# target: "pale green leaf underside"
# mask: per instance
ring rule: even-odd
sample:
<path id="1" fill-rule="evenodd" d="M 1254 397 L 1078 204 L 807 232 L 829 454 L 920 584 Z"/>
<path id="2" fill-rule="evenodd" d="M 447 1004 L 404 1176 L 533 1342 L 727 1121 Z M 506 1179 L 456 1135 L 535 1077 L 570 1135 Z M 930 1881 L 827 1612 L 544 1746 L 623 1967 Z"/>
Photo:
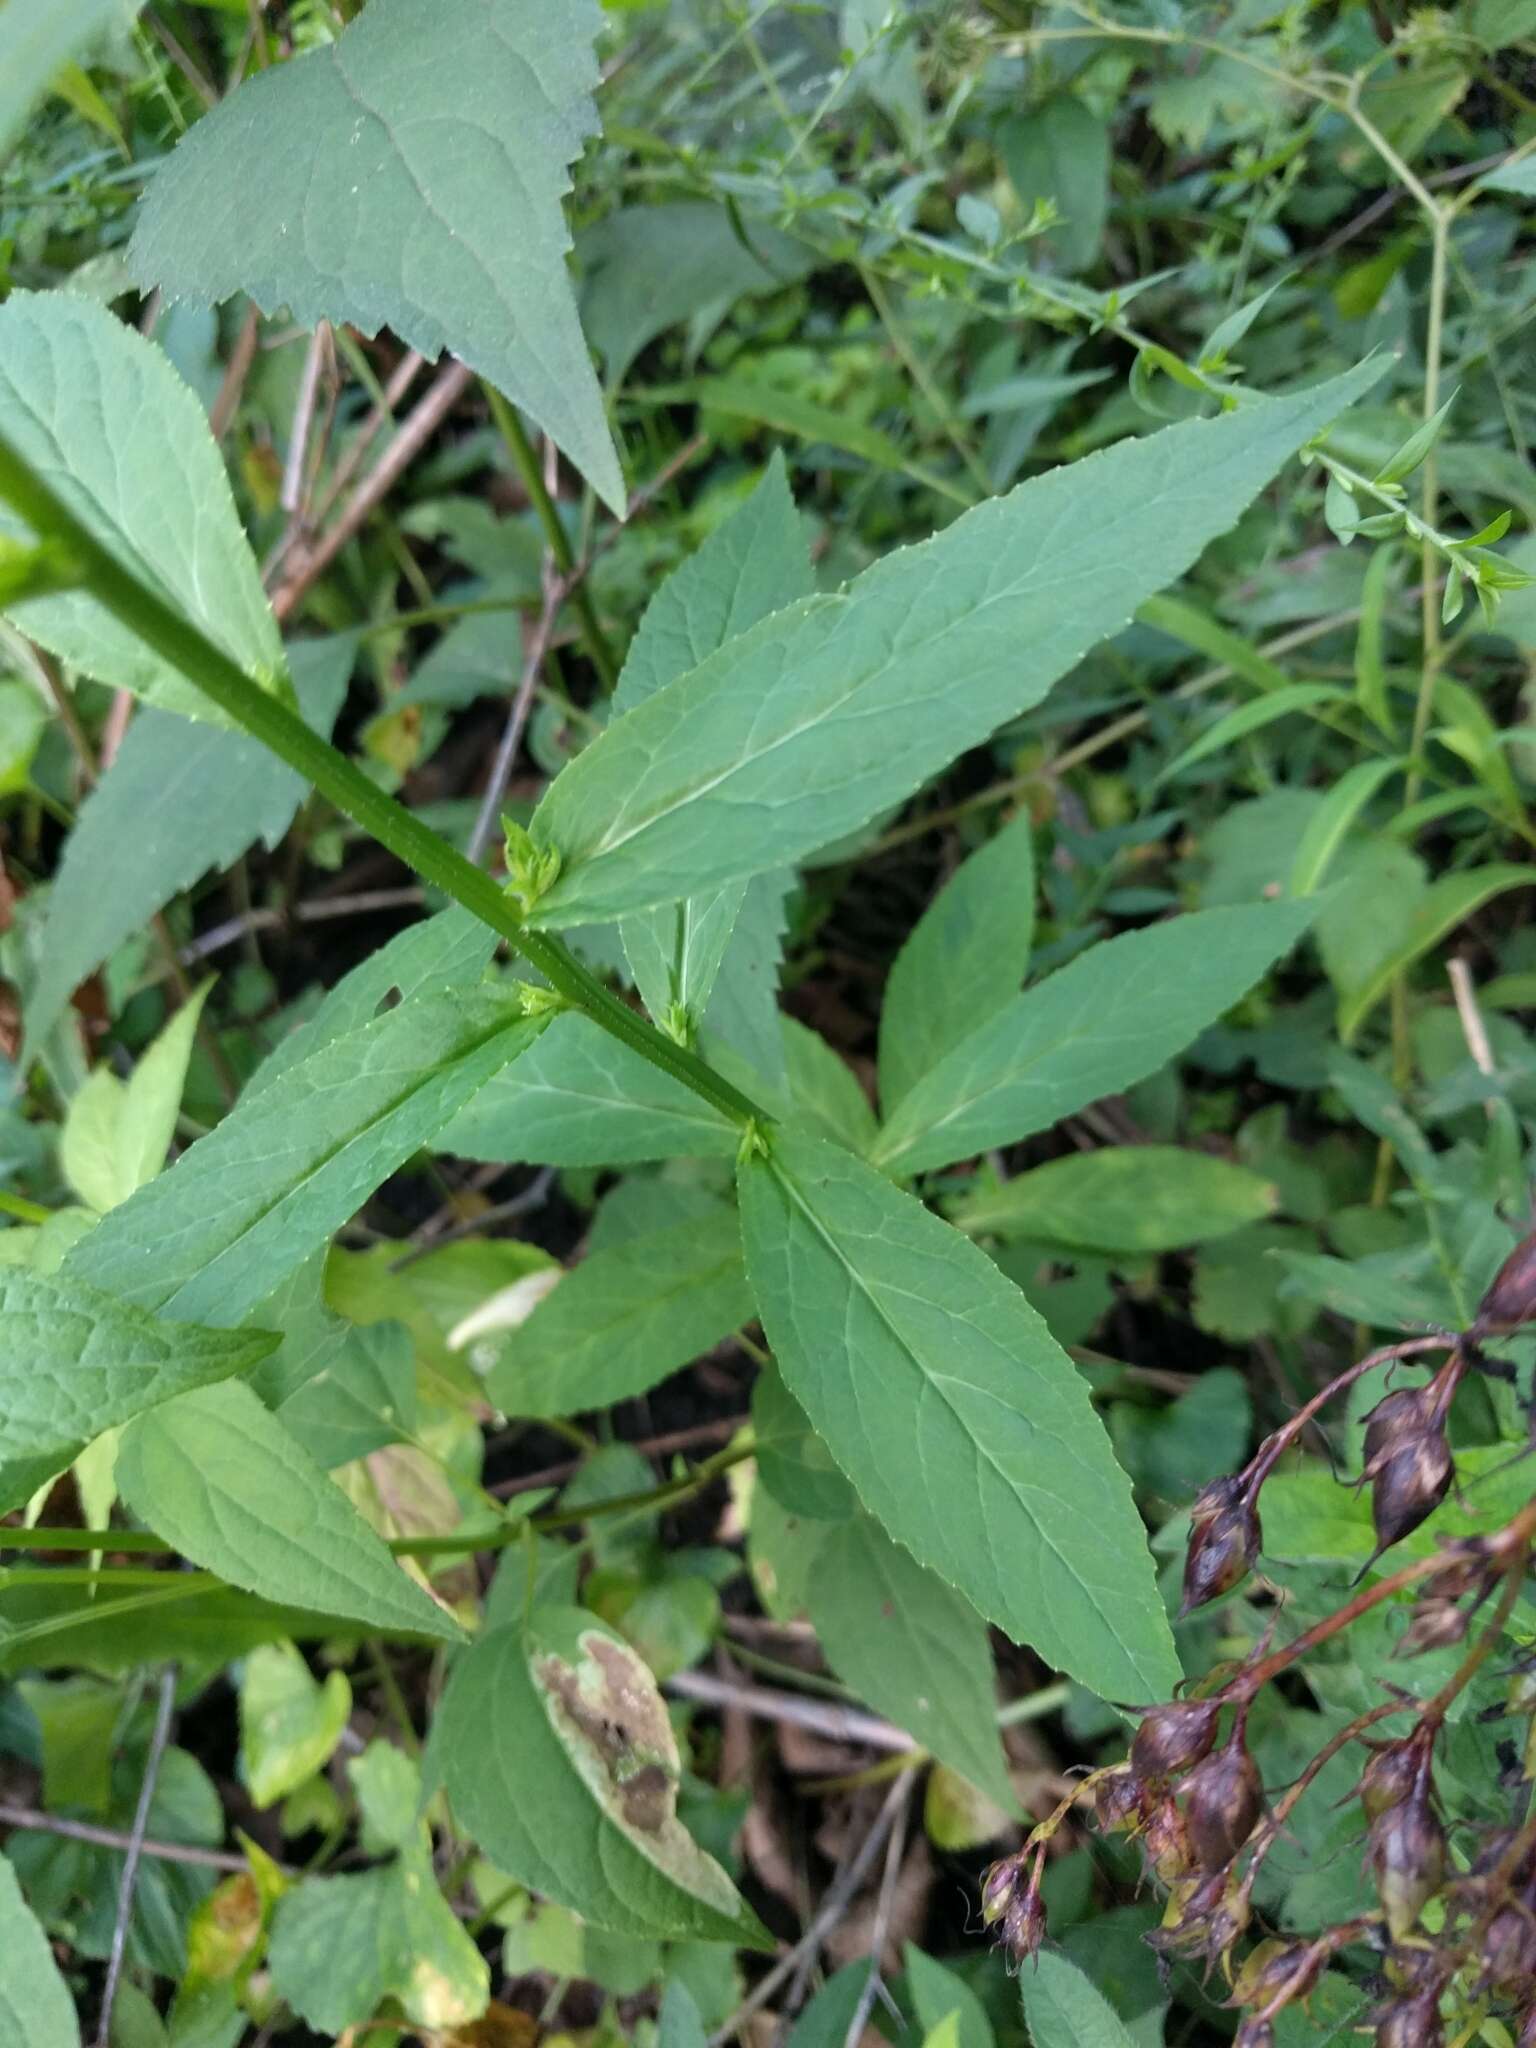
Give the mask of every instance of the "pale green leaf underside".
<path id="1" fill-rule="evenodd" d="M 1017 1810 L 995 1724 L 996 1684 L 986 1626 L 972 1607 L 947 1583 L 922 1565 L 866 1514 L 830 1526 L 807 1582 L 808 1612 L 834 1671 L 867 1701 L 1006 1810 Z"/>
<path id="2" fill-rule="evenodd" d="M 533 1645 L 520 1629 L 494 1630 L 458 1660 L 434 1727 L 434 1750 L 457 1816 L 499 1870 L 610 1932 L 653 1938 L 763 1943 L 762 1931 L 722 1870 L 687 1837 L 666 1799 L 656 1792 L 646 1827 L 623 1821 L 618 1799 L 556 1720 L 529 1661 L 554 1651 L 569 1665 L 585 1670 L 589 1659 L 576 1648 L 591 1638 L 612 1640 L 590 1614 L 536 1613 Z M 666 1712 L 641 1666 L 635 1675 L 638 1706 Z"/>
<path id="3" fill-rule="evenodd" d="M 194 624 L 252 678 L 271 687 L 283 670 L 282 646 L 205 413 L 163 352 L 104 308 L 79 295 L 17 291 L 0 308 L 0 431 L 116 560 Z M 70 593 L 18 604 L 11 614 L 19 627 L 54 654 L 97 679 L 192 718 L 228 725 L 201 692 L 89 597 Z M 17 530 L 5 516 L 0 531 Z"/>
<path id="4" fill-rule="evenodd" d="M 977 508 L 925 544 L 889 554 L 840 595 L 810 599 L 765 621 L 622 718 L 559 776 L 536 814 L 535 835 L 561 852 L 564 870 L 538 911 L 551 928 L 603 920 L 806 858 L 899 801 L 959 753 L 1035 703 L 1093 645 L 1126 625 L 1139 602 L 1174 579 L 1236 518 L 1287 457 L 1377 379 L 1379 368 L 1368 364 L 1307 394 L 1257 403 L 1213 421 L 1190 422 L 1085 458 Z"/>
<path id="5" fill-rule="evenodd" d="M 1092 948 L 998 1011 L 912 1086 L 880 1133 L 873 1155 L 884 1167 L 904 1174 L 935 1168 L 1050 1127 L 1063 1117 L 1154 1072 L 1232 1006 L 1295 942 L 1315 916 L 1315 903 L 1286 902 L 1199 911 L 1119 936 Z"/>
<path id="6" fill-rule="evenodd" d="M 739 1142 L 739 1128 L 680 1083 L 607 1034 L 589 1019 L 572 1013 L 557 1017 L 536 1046 L 514 1067 L 492 1079 L 441 1133 L 441 1149 L 469 1158 L 562 1166 L 615 1166 L 674 1157 L 733 1157 Z"/>
<path id="7" fill-rule="evenodd" d="M 244 1101 L 169 1170 L 112 1213 L 71 1255 L 66 1271 L 123 1298 L 185 1320 L 237 1324 L 352 1215 L 381 1182 L 438 1133 L 490 1077 L 525 1051 L 539 1035 L 539 1020 L 526 1020 L 513 993 L 479 986 L 418 997 L 325 1045 L 288 1071 L 282 1084 Z"/>
<path id="8" fill-rule="evenodd" d="M 100 1434 L 173 1397 L 251 1369 L 277 1347 L 277 1337 L 260 1331 L 212 1329 L 163 1321 L 94 1288 L 21 1268 L 0 1267 L 0 1513 L 24 1503 L 37 1486 L 67 1466 L 83 1447 Z"/>
<path id="9" fill-rule="evenodd" d="M 305 328 L 327 318 L 373 333 L 385 325 L 430 358 L 449 348 L 543 426 L 617 513 L 624 509 L 624 487 L 565 265 L 570 241 L 561 209 L 571 164 L 598 126 L 592 95 L 599 76 L 592 43 L 601 17 L 592 0 L 376 0 L 331 46 L 254 77 L 193 128 L 151 186 L 129 254 L 135 277 L 176 297 L 219 302 L 243 290 L 270 313 L 285 305 Z"/>
<path id="10" fill-rule="evenodd" d="M 487 1393 L 511 1416 L 568 1416 L 642 1394 L 752 1319 L 753 1305 L 742 1262 L 739 1225 L 734 1210 L 724 1207 L 673 1229 L 659 1230 L 588 1255 L 506 1340 L 487 1378 Z"/>
<path id="11" fill-rule="evenodd" d="M 229 867 L 258 839 L 273 848 L 288 828 L 308 785 L 251 736 L 206 725 L 194 727 L 170 712 L 147 709 L 134 718 L 114 759 L 81 806 L 51 887 L 43 960 L 26 1015 L 28 1043 L 41 1044 L 73 990 L 159 910 L 210 870 Z M 348 635 L 295 643 L 288 652 L 299 709 L 316 730 L 329 737 L 346 686 L 356 642 Z"/>
<path id="12" fill-rule="evenodd" d="M 779 1132 L 771 1161 L 751 1160 L 739 1175 L 747 1264 L 763 1325 L 785 1381 L 868 1506 L 890 1533 L 994 1622 L 1102 1695 L 1125 1700 L 1162 1697 L 1179 1674 L 1140 1519 L 1083 1381 L 1022 1295 L 983 1253 L 875 1171 L 830 1145 Z"/>
<path id="13" fill-rule="evenodd" d="M 25 1902 L 10 1862 L 0 1855 L 0 2038 L 26 2048 L 79 2048 L 80 2034 L 73 2000 L 58 1969 L 47 1935 Z"/>
<path id="14" fill-rule="evenodd" d="M 227 1384 L 184 1396 L 135 1421 L 120 1440 L 116 1471 L 119 1490 L 139 1518 L 187 1558 L 235 1586 L 279 1604 L 335 1615 L 376 1630 L 460 1641 L 459 1627 L 398 1564 L 334 1481 L 319 1469 L 289 1432 L 247 1386 Z"/>

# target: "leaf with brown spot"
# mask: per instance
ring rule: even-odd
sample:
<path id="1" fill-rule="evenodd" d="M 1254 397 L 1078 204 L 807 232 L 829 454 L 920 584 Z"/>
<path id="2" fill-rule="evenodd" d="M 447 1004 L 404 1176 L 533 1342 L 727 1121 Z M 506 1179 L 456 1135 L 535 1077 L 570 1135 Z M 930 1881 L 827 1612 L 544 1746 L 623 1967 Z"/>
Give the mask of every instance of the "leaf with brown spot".
<path id="1" fill-rule="evenodd" d="M 654 1938 L 719 1940 L 766 1947 L 768 1937 L 719 1864 L 701 1850 L 676 1816 L 680 1761 L 665 1704 L 647 1665 L 585 1610 L 551 1608 L 535 1611 L 528 1633 L 514 1627 L 490 1632 L 458 1660 L 434 1728 L 433 1755 L 461 1825 L 505 1874 L 608 1931 Z"/>

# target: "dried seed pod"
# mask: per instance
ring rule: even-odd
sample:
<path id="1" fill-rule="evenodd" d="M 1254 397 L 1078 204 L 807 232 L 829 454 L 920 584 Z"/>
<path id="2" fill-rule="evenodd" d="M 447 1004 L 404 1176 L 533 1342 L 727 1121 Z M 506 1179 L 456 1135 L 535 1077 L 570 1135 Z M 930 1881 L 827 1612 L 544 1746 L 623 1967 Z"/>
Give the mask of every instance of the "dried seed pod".
<path id="1" fill-rule="evenodd" d="M 1420 1772 L 1421 1748 L 1411 1737 L 1401 1741 L 1388 1743 L 1374 1751 L 1364 1769 L 1357 1790 L 1368 1818 L 1373 1821 L 1390 1808 L 1400 1804 L 1411 1796 Z"/>
<path id="2" fill-rule="evenodd" d="M 1005 1915 L 1009 1906 L 1024 1884 L 1024 1854 L 1021 1852 L 993 1863 L 984 1874 L 982 1882 L 982 1910 L 983 1924 L 990 1927 Z"/>
<path id="3" fill-rule="evenodd" d="M 1246 1715 L 1241 1713 L 1228 1741 L 1196 1767 L 1184 1784 L 1190 1841 L 1198 1868 L 1213 1872 L 1227 1867 L 1251 1836 L 1263 1812 L 1263 1786 L 1257 1767 L 1245 1748 Z"/>
<path id="4" fill-rule="evenodd" d="M 1217 1480 L 1204 1489 L 1194 1502 L 1184 1576 L 1181 1616 L 1229 1591 L 1246 1576 L 1261 1549 L 1262 1533 L 1256 1505 L 1246 1497 L 1246 1480 L 1240 1475 Z"/>
<path id="5" fill-rule="evenodd" d="M 1207 1968 L 1220 1961 L 1230 1978 L 1230 1954 L 1247 1929 L 1252 1911 L 1242 1887 L 1223 1870 L 1205 1876 L 1185 1879 L 1171 1889 L 1160 1928 L 1146 1939 L 1160 1952 L 1193 1962 L 1203 1959 Z"/>
<path id="6" fill-rule="evenodd" d="M 1522 1906 L 1511 1902 L 1494 1913 L 1485 1933 L 1481 1953 L 1483 1986 L 1509 1995 L 1530 1989 L 1536 1982 L 1536 1919 Z"/>
<path id="7" fill-rule="evenodd" d="M 1376 2048 L 1444 2048 L 1445 2036 L 1439 2013 L 1438 1993 L 1427 1993 L 1406 2000 L 1396 2001 L 1378 2014 L 1375 2038 Z"/>
<path id="8" fill-rule="evenodd" d="M 1372 1513 L 1377 1542 L 1377 1556 L 1415 1530 L 1444 1500 L 1454 1478 L 1454 1462 L 1442 1429 L 1423 1432 L 1383 1458 L 1372 1481 Z"/>
<path id="9" fill-rule="evenodd" d="M 1152 1709 L 1143 1719 L 1131 1744 L 1130 1759 L 1133 1772 L 1144 1781 L 1159 1782 L 1182 1772 L 1206 1757 L 1214 1745 L 1221 1708 L 1220 1700 L 1177 1701 Z"/>
<path id="10" fill-rule="evenodd" d="M 1520 2015 L 1520 2028 L 1517 2038 L 1517 2048 L 1536 2048 L 1536 2002 L 1532 2002 Z"/>
<path id="11" fill-rule="evenodd" d="M 1421 1598 L 1416 1605 L 1412 1620 L 1393 1651 L 1394 1658 L 1404 1659 L 1455 1644 L 1465 1638 L 1471 1615 L 1453 1600 Z"/>
<path id="12" fill-rule="evenodd" d="M 1411 1796 L 1383 1812 L 1370 1829 L 1367 1856 L 1392 1939 L 1401 1940 L 1417 1922 L 1423 1907 L 1442 1887 L 1446 1862 L 1445 1834 L 1431 1804 L 1428 1764 L 1422 1765 Z"/>
<path id="13" fill-rule="evenodd" d="M 1128 1769 L 1104 1777 L 1094 1790 L 1095 1822 L 1099 1832 L 1107 1834 L 1140 1827 L 1145 1819 L 1144 1788 Z"/>
<path id="14" fill-rule="evenodd" d="M 1490 1546 L 1485 1538 L 1474 1537 L 1443 1542 L 1441 1546 L 1439 1568 L 1420 1584 L 1419 1598 L 1454 1599 L 1476 1591 L 1481 1597 L 1498 1578 L 1499 1565 L 1490 1559 Z"/>
<path id="15" fill-rule="evenodd" d="M 1142 1834 L 1142 1846 L 1149 1871 L 1165 1884 L 1171 1886 L 1188 1877 L 1195 1864 L 1188 1826 L 1184 1815 L 1171 1799 L 1163 1799 L 1155 1806 L 1146 1821 Z"/>
<path id="16" fill-rule="evenodd" d="M 1250 2017 L 1242 2022 L 1233 2041 L 1232 2048 L 1274 2048 L 1275 2036 L 1273 2027 L 1269 2021 Z"/>
<path id="17" fill-rule="evenodd" d="M 1400 1389 L 1388 1394 L 1369 1411 L 1364 1421 L 1363 1476 L 1369 1480 L 1386 1458 L 1432 1425 L 1433 1392 L 1431 1385 L 1410 1389 Z"/>
<path id="18" fill-rule="evenodd" d="M 1039 1865 L 1038 1860 L 1024 1889 L 1012 1899 L 1003 1917 L 1001 1940 L 1011 1959 L 1017 1964 L 1036 1957 L 1046 1932 L 1046 1914 L 1039 1890 Z"/>
<path id="19" fill-rule="evenodd" d="M 1536 1232 L 1532 1232 L 1514 1249 L 1499 1270 L 1480 1303 L 1471 1333 L 1475 1342 L 1492 1335 L 1512 1332 L 1536 1320 Z"/>
<path id="20" fill-rule="evenodd" d="M 1234 1988 L 1233 2004 L 1249 2007 L 1264 2018 L 1272 2018 L 1288 2005 L 1306 1997 L 1319 1980 L 1328 1959 L 1325 1944 L 1304 1941 L 1288 1942 L 1273 1939 L 1260 1944 L 1248 1958 Z"/>

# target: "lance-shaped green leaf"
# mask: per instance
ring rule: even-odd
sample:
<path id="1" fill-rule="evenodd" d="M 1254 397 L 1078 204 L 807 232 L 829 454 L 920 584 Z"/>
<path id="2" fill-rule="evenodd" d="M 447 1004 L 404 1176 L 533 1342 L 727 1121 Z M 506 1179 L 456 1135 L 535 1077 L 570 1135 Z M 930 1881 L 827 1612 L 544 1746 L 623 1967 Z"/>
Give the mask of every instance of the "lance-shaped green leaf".
<path id="1" fill-rule="evenodd" d="M 747 1160 L 739 1176 L 747 1263 L 759 1313 L 784 1379 L 867 1506 L 896 1538 L 992 1621 L 1107 1698 L 1163 1697 L 1179 1673 L 1141 1522 L 1080 1376 L 1021 1294 L 983 1253 L 877 1172 L 833 1146 L 781 1132 L 768 1157 Z"/>
<path id="2" fill-rule="evenodd" d="M 79 2048 L 80 2032 L 73 2000 L 59 1971 L 46 1934 L 24 1900 L 10 1861 L 0 1856 L 0 2037 L 28 2048 Z"/>
<path id="3" fill-rule="evenodd" d="M 271 312 L 284 304 L 304 327 L 328 318 L 374 333 L 385 324 L 428 357 L 449 348 L 531 414 L 619 513 L 625 493 L 565 264 L 570 242 L 561 208 L 571 164 L 597 129 L 595 35 L 601 15 L 591 0 L 442 0 L 376 0 L 325 49 L 255 76 L 194 127 L 153 181 L 130 251 L 135 276 L 177 298 L 219 302 L 242 290 Z"/>
<path id="4" fill-rule="evenodd" d="M 46 92 L 69 61 L 102 29 L 138 11 L 123 0 L 70 0 L 67 6 L 56 0 L 11 0 L 0 11 L 0 159 L 6 155 L 20 134 L 33 105 Z"/>
<path id="5" fill-rule="evenodd" d="M 628 712 L 773 613 L 813 593 L 814 586 L 803 526 L 789 489 L 783 456 L 776 453 L 755 490 L 661 586 L 647 607 L 628 650 L 613 701 L 614 713 Z"/>
<path id="6" fill-rule="evenodd" d="M 320 1470 L 288 1430 L 245 1385 L 226 1384 L 183 1396 L 134 1421 L 121 1438 L 115 1472 L 121 1494 L 141 1520 L 186 1557 L 233 1585 L 273 1602 L 345 1618 L 375 1630 L 459 1641 L 462 1631 L 402 1567 L 332 1479 Z"/>
<path id="7" fill-rule="evenodd" d="M 1494 896 L 1515 888 L 1528 888 L 1533 880 L 1530 865 L 1495 863 L 1443 877 L 1428 886 L 1411 913 L 1405 938 L 1378 963 L 1359 986 L 1349 988 L 1341 998 L 1338 1023 L 1340 1035 L 1346 1046 L 1353 1040 L 1367 1016 L 1385 995 L 1395 979 Z"/>
<path id="8" fill-rule="evenodd" d="M 60 1166 L 74 1191 L 91 1208 L 106 1214 L 162 1170 L 174 1134 L 195 1036 L 204 1003 L 213 984 L 210 979 L 184 1004 L 141 1056 L 129 1080 L 121 1081 L 104 1062 L 93 1069 L 67 1110 L 59 1141 Z"/>
<path id="9" fill-rule="evenodd" d="M 83 295 L 16 291 L 0 309 L 0 431 L 116 560 L 202 631 L 253 679 L 272 689 L 284 673 L 281 642 L 203 408 L 160 349 Z M 50 651 L 91 676 L 193 718 L 229 725 L 200 691 L 88 595 L 72 592 L 25 600 L 8 609 L 19 627 Z M 10 514 L 0 514 L 0 533 L 20 530 Z"/>
<path id="10" fill-rule="evenodd" d="M 614 1166 L 675 1157 L 734 1157 L 740 1129 L 683 1085 L 610 1036 L 588 1018 L 570 1012 L 555 1019 L 538 1044 L 513 1068 L 493 1079 L 441 1133 L 441 1149 L 469 1158 L 562 1166 Z"/>
<path id="11" fill-rule="evenodd" d="M 643 617 L 614 695 L 615 713 L 629 711 L 773 613 L 811 594 L 814 586 L 801 524 L 788 488 L 782 456 L 777 454 L 757 489 L 661 587 Z M 620 932 L 637 985 L 651 1015 L 663 1023 L 702 1020 L 749 884 L 743 879 L 683 901 L 623 919 Z"/>
<path id="12" fill-rule="evenodd" d="M 1033 2048 L 1134 2048 L 1132 2036 L 1111 2005 L 1077 1965 L 1063 1955 L 1044 1948 L 1032 1968 L 1021 1972 L 1019 1979 Z"/>
<path id="13" fill-rule="evenodd" d="M 808 599 L 760 624 L 616 722 L 557 778 L 535 817 L 534 836 L 562 854 L 563 870 L 537 911 L 547 926 L 579 925 L 676 899 L 809 856 L 898 802 L 958 754 L 1034 704 L 1092 645 L 1123 627 L 1139 603 L 1183 572 L 1235 519 L 1285 460 L 1377 378 L 1379 368 L 1368 365 L 1305 394 L 1255 403 L 1215 420 L 1184 423 L 1056 470 L 970 512 L 924 545 L 889 554 L 839 595 Z"/>
<path id="14" fill-rule="evenodd" d="M 1073 1249 L 1145 1255 L 1216 1239 L 1274 1212 L 1278 1190 L 1261 1175 L 1232 1161 L 1174 1146 L 1146 1145 L 1070 1154 L 977 1193 L 952 1212 L 953 1220 L 970 1235 L 1020 1239 Z"/>
<path id="15" fill-rule="evenodd" d="M 1007 1811 L 1017 1810 L 997 1731 L 995 1674 L 985 1623 L 953 1587 L 921 1565 L 868 1515 L 857 1515 L 829 1526 L 806 1583 L 809 1613 L 833 1670 L 858 1694 Z"/>
<path id="16" fill-rule="evenodd" d="M 665 1702 L 642 1658 L 585 1611 L 536 1609 L 530 1632 L 506 1627 L 486 1635 L 457 1661 L 433 1729 L 433 1752 L 460 1822 L 499 1870 L 605 1930 L 644 1937 L 772 1945 L 720 1866 L 698 1847 L 676 1816 L 680 1761 Z"/>
<path id="17" fill-rule="evenodd" d="M 505 1413 L 516 1416 L 566 1416 L 640 1395 L 754 1318 L 753 1304 L 742 1261 L 739 1224 L 733 1209 L 723 1206 L 675 1228 L 651 1232 L 591 1254 L 563 1278 L 526 1321 L 495 1348 L 486 1391 Z"/>
<path id="18" fill-rule="evenodd" d="M 420 1147 L 432 1140 L 481 1085 L 535 1042 L 541 1022 L 524 1018 L 515 994 L 489 987 L 438 992 L 404 1004 L 335 1039 L 289 1070 L 282 1086 L 260 1091 L 185 1153 L 176 1165 L 117 1209 L 70 1256 L 68 1272 L 144 1307 L 160 1308 L 173 1318 L 233 1325 L 258 1305 Z"/>
<path id="19" fill-rule="evenodd" d="M 187 1322 L 169 1323 L 80 1282 L 14 1267 L 0 1267 L 0 1513 L 22 1504 L 38 1486 L 64 1468 L 96 1436 L 173 1397 L 247 1371 L 276 1349 L 279 1339 L 269 1332 L 202 1328 Z"/>
<path id="20" fill-rule="evenodd" d="M 895 958 L 884 994 L 879 1035 L 880 1100 L 887 1115 L 926 1071 L 1017 994 L 1029 961 L 1033 935 L 1035 883 L 1031 817 L 1022 811 L 962 864 L 924 911 Z"/>
<path id="21" fill-rule="evenodd" d="M 312 1015 L 277 1043 L 245 1087 L 244 1100 L 267 1088 L 330 1041 L 366 1026 L 391 999 L 403 1005 L 422 995 L 448 987 L 479 982 L 497 947 L 497 936 L 474 914 L 456 904 L 402 931 L 369 954 L 331 989 Z"/>
<path id="22" fill-rule="evenodd" d="M 1212 909 L 1159 923 L 1097 945 L 997 1012 L 911 1087 L 884 1128 L 871 1155 L 890 1170 L 906 1174 L 934 1168 L 1039 1131 L 1110 1093 L 1127 1088 L 1156 1070 L 1223 1014 L 1292 946 L 1316 914 L 1314 903 L 1283 902 Z"/>
<path id="23" fill-rule="evenodd" d="M 28 1044 L 41 1046 L 73 990 L 159 910 L 211 869 L 227 868 L 258 840 L 273 849 L 285 834 L 308 787 L 296 773 L 247 734 L 189 723 L 170 712 L 147 708 L 135 716 L 116 755 L 82 805 L 51 885 L 41 967 L 25 1013 Z M 307 722 L 328 738 L 345 691 L 357 642 L 351 634 L 292 644 L 287 653 L 299 707 Z"/>

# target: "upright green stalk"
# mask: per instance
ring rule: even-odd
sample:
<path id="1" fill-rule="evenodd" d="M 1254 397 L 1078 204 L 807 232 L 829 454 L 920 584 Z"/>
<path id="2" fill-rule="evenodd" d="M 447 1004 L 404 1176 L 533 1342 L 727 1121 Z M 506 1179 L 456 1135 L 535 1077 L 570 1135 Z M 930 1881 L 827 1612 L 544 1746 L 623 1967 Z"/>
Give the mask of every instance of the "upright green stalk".
<path id="1" fill-rule="evenodd" d="M 1409 751 L 1413 764 L 1421 760 L 1430 718 L 1440 658 L 1441 638 L 1440 588 L 1435 549 L 1427 539 L 1421 542 L 1422 667 Z M 1423 415 L 1427 422 L 1439 410 L 1447 272 L 1448 220 L 1443 210 L 1432 205 L 1431 273 L 1426 328 Z M 1421 468 L 1421 516 L 1426 527 L 1433 529 L 1438 506 L 1437 456 L 1432 446 Z M 1422 778 L 1416 765 L 1411 766 L 1405 781 L 1404 810 L 1417 800 Z"/>
<path id="2" fill-rule="evenodd" d="M 0 433 L 0 495 L 41 538 L 66 551 L 84 588 L 115 618 L 422 878 L 478 916 L 536 968 L 560 994 L 613 1036 L 742 1126 L 770 1121 L 754 1103 L 700 1059 L 652 1027 L 609 991 L 553 936 L 526 930 L 512 901 L 495 881 L 381 789 L 270 692 L 253 682 L 227 654 L 120 565 Z"/>
<path id="3" fill-rule="evenodd" d="M 557 568 L 563 577 L 570 577 L 576 565 L 568 534 L 545 484 L 539 459 L 516 410 L 494 386 L 481 380 L 489 407 L 542 527 Z M 581 621 L 584 644 L 607 689 L 611 692 L 618 680 L 619 668 L 585 580 L 575 583 L 570 593 Z"/>

